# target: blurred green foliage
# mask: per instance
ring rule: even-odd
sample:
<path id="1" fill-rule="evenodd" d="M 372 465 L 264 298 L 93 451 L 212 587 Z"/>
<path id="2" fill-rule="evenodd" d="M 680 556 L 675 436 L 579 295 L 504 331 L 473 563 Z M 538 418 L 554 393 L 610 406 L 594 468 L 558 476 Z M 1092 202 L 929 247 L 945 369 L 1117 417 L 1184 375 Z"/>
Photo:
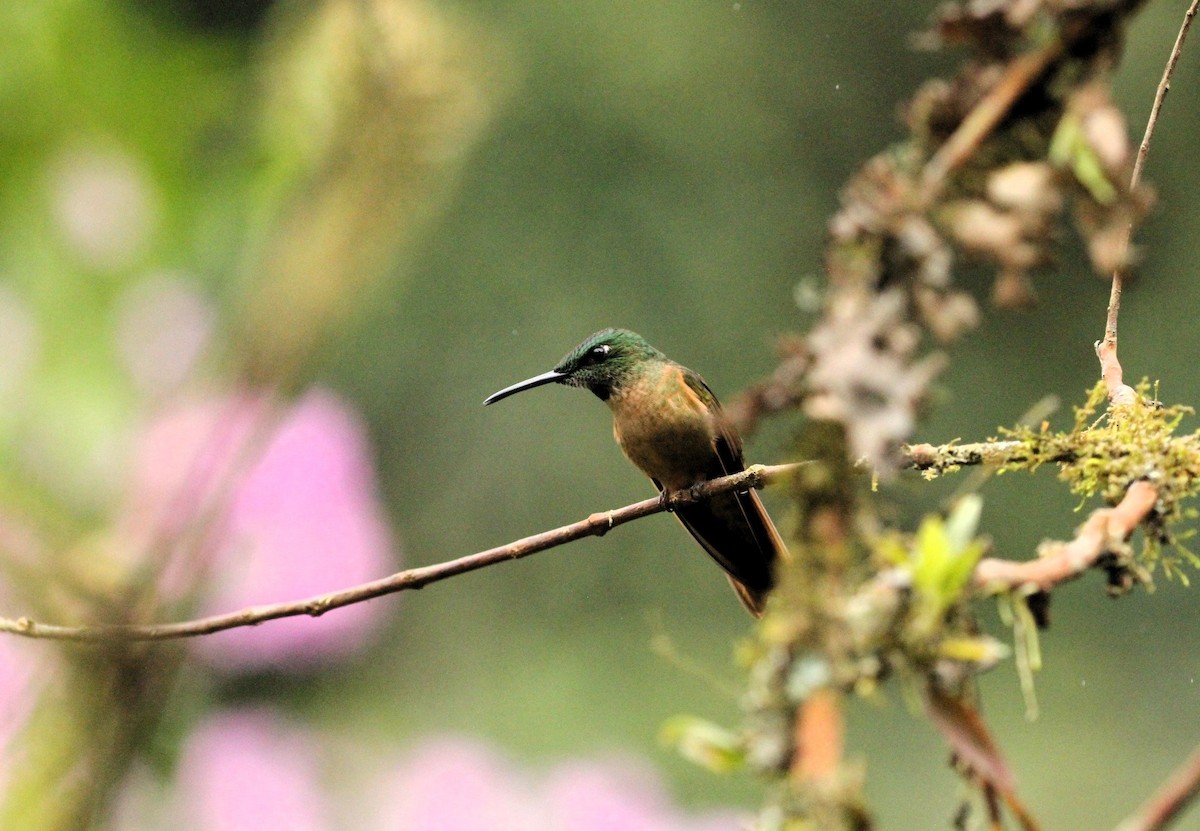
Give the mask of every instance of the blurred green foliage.
<path id="1" fill-rule="evenodd" d="M 798 282 L 819 272 L 824 227 L 840 185 L 860 162 L 898 136 L 897 104 L 945 61 L 908 48 L 929 10 L 923 4 L 738 2 L 457 2 L 430 7 L 479 64 L 479 94 L 491 120 L 474 124 L 469 154 L 436 187 L 419 180 L 409 208 L 422 222 L 354 268 L 380 270 L 365 307 L 342 318 L 298 376 L 337 388 L 368 418 L 405 565 L 423 564 L 476 550 L 647 496 L 647 485 L 612 444 L 607 412 L 588 396 L 560 389 L 484 412 L 481 398 L 514 379 L 545 369 L 583 335 L 607 325 L 634 328 L 728 396 L 772 369 L 772 339 L 808 322 L 792 300 Z M 0 373 L 0 481 L 6 499 L 61 518 L 64 539 L 96 522 L 121 497 L 122 451 L 150 402 L 130 376 L 113 334 L 125 290 L 152 272 L 182 273 L 217 304 L 220 332 L 236 332 L 265 276 L 257 248 L 287 160 L 264 120 L 273 39 L 316 4 L 277 4 L 260 20 L 222 25 L 220 5 L 106 0 L 49 0 L 0 6 L 0 284 L 29 309 L 31 333 L 0 331 L 10 368 Z M 669 518 L 659 517 L 593 540 L 385 601 L 395 617 L 368 657 L 347 669 L 300 680 L 270 675 L 180 696 L 163 732 L 180 731 L 209 698 L 274 700 L 377 749 L 447 730 L 482 735 L 535 762 L 595 749 L 632 748 L 655 758 L 685 801 L 758 803 L 755 781 L 712 777 L 655 744 L 661 723 L 683 711 L 733 723 L 738 702 L 713 684 L 652 652 L 651 640 L 666 634 L 678 652 L 721 678 L 735 678 L 731 652 L 749 624 L 718 572 Z M 1111 604 L 1091 578 L 1057 593 L 1038 683 L 1041 720 L 1026 724 L 1015 673 L 1002 667 L 985 682 L 985 710 L 1031 805 L 1049 827 L 1106 827 L 1137 803 L 1195 743 L 1190 717 L 1200 709 L 1200 625 L 1194 597 L 1173 584 Z M 958 348 L 920 440 L 981 439 L 1049 392 L 1077 401 L 1097 374 L 1090 343 L 1101 334 L 1107 291 L 1070 242 L 1059 268 L 1036 279 L 1042 303 L 1034 312 L 993 314 Z M 1193 139 L 1200 129 L 1200 59 L 1185 51 L 1146 175 L 1159 188 L 1160 206 L 1140 234 L 1144 278 L 1125 296 L 1121 353 L 1128 374 L 1158 376 L 1169 401 L 1200 400 L 1192 334 L 1198 297 Z M 899 702 L 886 709 L 855 708 L 849 747 L 869 760 L 868 787 L 884 828 L 942 827 L 955 792 L 940 740 Z M 1003 557 L 1027 557 L 1044 536 L 1065 537 L 1082 517 L 1049 473 L 1004 477 L 987 485 L 981 527 Z M 108 229 L 65 230 L 63 189 L 79 161 L 101 159 L 135 182 L 117 246 Z M 1154 3 L 1136 23 L 1116 92 L 1133 125 L 1141 124 L 1177 24 L 1177 8 Z M 937 504 L 956 483 L 913 480 L 894 486 L 895 515 L 911 519 Z M 791 426 L 778 423 L 748 443 L 747 461 L 781 461 Z M 232 338 L 213 366 L 236 367 L 241 357 Z M 963 283 L 985 293 L 986 277 L 966 274 Z M 386 177 L 387 156 L 371 159 Z M 1176 827 L 1200 829 L 1193 815 Z"/>

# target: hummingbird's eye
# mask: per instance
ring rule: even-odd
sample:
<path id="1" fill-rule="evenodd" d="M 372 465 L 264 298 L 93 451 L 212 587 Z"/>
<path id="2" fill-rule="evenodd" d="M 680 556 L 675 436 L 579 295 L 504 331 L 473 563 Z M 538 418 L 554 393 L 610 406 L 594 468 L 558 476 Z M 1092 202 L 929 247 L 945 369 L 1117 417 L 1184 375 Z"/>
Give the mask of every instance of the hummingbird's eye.
<path id="1" fill-rule="evenodd" d="M 583 363 L 591 365 L 599 363 L 606 359 L 611 350 L 610 344 L 600 344 L 588 350 L 583 357 Z"/>

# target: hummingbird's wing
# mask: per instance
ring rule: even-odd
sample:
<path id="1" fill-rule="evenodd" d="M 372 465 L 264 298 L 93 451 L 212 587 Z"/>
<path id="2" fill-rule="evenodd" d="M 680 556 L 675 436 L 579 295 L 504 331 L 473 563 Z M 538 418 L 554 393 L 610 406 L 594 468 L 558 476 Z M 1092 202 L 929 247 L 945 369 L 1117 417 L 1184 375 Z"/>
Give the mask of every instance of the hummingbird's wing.
<path id="1" fill-rule="evenodd" d="M 728 574 L 735 590 L 746 607 L 758 617 L 762 613 L 766 595 L 774 584 L 774 570 L 779 560 L 787 556 L 786 546 L 754 490 L 741 493 L 732 492 L 715 497 L 704 503 L 682 507 L 675 512 L 682 524 Z M 703 402 L 711 415 L 714 431 L 713 462 L 707 478 L 715 478 L 744 470 L 741 439 L 736 429 L 724 413 L 718 400 L 699 375 L 684 368 L 683 379 Z"/>

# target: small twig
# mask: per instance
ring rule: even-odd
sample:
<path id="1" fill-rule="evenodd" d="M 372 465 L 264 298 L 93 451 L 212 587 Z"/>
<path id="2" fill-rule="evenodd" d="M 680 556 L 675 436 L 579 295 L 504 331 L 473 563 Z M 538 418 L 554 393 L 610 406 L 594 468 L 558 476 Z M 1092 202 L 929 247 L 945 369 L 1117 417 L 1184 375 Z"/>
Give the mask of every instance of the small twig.
<path id="1" fill-rule="evenodd" d="M 1120 503 L 1114 507 L 1094 510 L 1071 541 L 1054 543 L 1043 546 L 1041 556 L 1034 560 L 1018 562 L 986 557 L 977 564 L 974 574 L 974 583 L 981 591 L 994 591 L 998 588 L 1016 589 L 1030 586 L 1046 591 L 1063 582 L 1076 578 L 1098 563 L 1101 557 L 1119 548 L 1154 509 L 1158 499 L 1157 489 L 1148 481 L 1140 480 L 1131 484 Z"/>
<path id="2" fill-rule="evenodd" d="M 1170 89 L 1170 80 L 1181 54 L 1184 43 L 1200 4 L 1200 0 L 1193 0 L 1186 12 L 1156 92 L 1146 129 L 1136 157 L 1131 179 L 1131 187 L 1136 187 L 1139 183 L 1161 108 Z"/>
<path id="3" fill-rule="evenodd" d="M 1164 828 L 1182 812 L 1200 793 L 1200 747 L 1197 747 L 1160 787 L 1137 811 L 1118 826 L 1117 831 L 1158 831 Z"/>
<path id="4" fill-rule="evenodd" d="M 509 560 L 517 559 L 588 536 L 601 536 L 613 528 L 630 521 L 704 500 L 724 492 L 761 487 L 796 470 L 802 463 L 767 466 L 755 465 L 740 473 L 712 480 L 669 496 L 652 498 L 617 509 L 593 514 L 584 520 L 518 540 L 509 544 L 437 564 L 402 571 L 387 577 L 330 593 L 293 601 L 251 607 L 236 611 L 183 622 L 137 625 L 90 625 L 70 626 L 37 622 L 28 618 L 0 618 L 0 631 L 33 638 L 89 642 L 124 641 L 156 641 L 198 636 L 282 618 L 306 615 L 316 617 L 335 609 L 402 591 L 418 589 L 435 582 Z"/>
<path id="5" fill-rule="evenodd" d="M 1118 266 L 1113 273 L 1107 312 L 1104 338 L 1095 345 L 1101 365 L 1102 377 L 1108 389 L 1110 401 L 1114 404 L 1130 403 L 1136 400 L 1136 393 L 1128 386 L 1123 383 L 1121 366 L 1117 358 L 1117 329 L 1121 297 L 1126 274 L 1123 266 Z M 1170 87 L 1170 80 L 1180 56 L 1184 42 L 1200 5 L 1200 0 L 1193 0 L 1187 10 L 1157 88 L 1145 131 L 1135 159 L 1131 176 L 1130 189 L 1135 190 L 1140 183 L 1142 174 L 1161 110 Z M 1121 255 L 1119 261 L 1123 262 L 1130 244 L 1133 229 L 1131 224 L 1126 229 L 1120 242 Z"/>
<path id="6" fill-rule="evenodd" d="M 966 161 L 1009 112 L 1016 102 L 1062 53 L 1065 43 L 1057 36 L 1034 51 L 1014 58 L 1007 66 L 1002 77 L 972 109 L 927 163 L 921 173 L 921 195 L 927 203 L 940 191 L 948 175 Z"/>

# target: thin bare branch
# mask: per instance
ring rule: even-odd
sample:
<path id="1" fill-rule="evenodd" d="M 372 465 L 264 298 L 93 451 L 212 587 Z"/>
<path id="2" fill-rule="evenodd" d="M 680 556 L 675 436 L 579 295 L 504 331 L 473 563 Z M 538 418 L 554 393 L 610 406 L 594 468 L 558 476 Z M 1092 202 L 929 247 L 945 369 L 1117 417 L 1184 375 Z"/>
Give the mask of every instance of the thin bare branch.
<path id="1" fill-rule="evenodd" d="M 137 625 L 62 625 L 38 622 L 27 618 L 0 618 L 0 631 L 33 638 L 87 642 L 134 641 L 157 641 L 199 636 L 287 617 L 306 616 L 316 617 L 335 609 L 402 591 L 419 589 L 432 583 L 502 562 L 520 558 L 589 536 L 601 536 L 617 526 L 633 520 L 704 500 L 723 492 L 762 487 L 795 471 L 802 463 L 767 466 L 755 465 L 740 473 L 706 482 L 664 498 L 652 498 L 617 509 L 594 514 L 583 520 L 494 548 L 437 564 L 405 570 L 387 577 L 330 593 L 293 601 L 250 607 L 241 610 L 183 622 Z"/>
<path id="2" fill-rule="evenodd" d="M 1180 815 L 1183 810 L 1200 794 L 1200 747 L 1197 747 L 1160 787 L 1137 811 L 1118 826 L 1117 831 L 1159 831 Z"/>
<path id="3" fill-rule="evenodd" d="M 1101 364 L 1102 376 L 1108 388 L 1110 401 L 1115 404 L 1132 402 L 1137 399 L 1133 389 L 1123 383 L 1121 366 L 1117 358 L 1117 331 L 1121 297 L 1126 274 L 1124 267 L 1119 267 L 1113 272 L 1104 338 L 1096 344 L 1096 351 Z M 1170 81 L 1182 51 L 1183 45 L 1200 5 L 1200 0 L 1193 0 L 1187 10 L 1157 88 L 1145 131 L 1136 156 L 1131 176 L 1131 189 L 1136 189 L 1139 184 L 1163 104 L 1170 89 Z M 1131 226 L 1126 229 L 1120 244 L 1122 262 L 1130 243 L 1133 230 Z"/>
<path id="4" fill-rule="evenodd" d="M 1136 157 L 1131 180 L 1131 186 L 1136 187 L 1139 183 L 1162 106 L 1170 89 L 1170 81 L 1181 54 L 1184 43 L 1200 4 L 1200 0 L 1193 0 L 1186 12 L 1156 92 L 1146 129 Z"/>

